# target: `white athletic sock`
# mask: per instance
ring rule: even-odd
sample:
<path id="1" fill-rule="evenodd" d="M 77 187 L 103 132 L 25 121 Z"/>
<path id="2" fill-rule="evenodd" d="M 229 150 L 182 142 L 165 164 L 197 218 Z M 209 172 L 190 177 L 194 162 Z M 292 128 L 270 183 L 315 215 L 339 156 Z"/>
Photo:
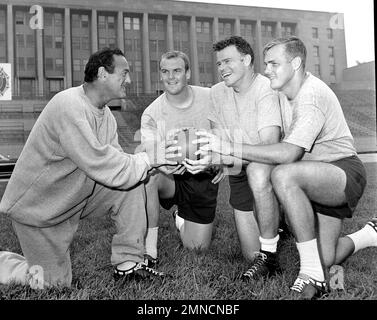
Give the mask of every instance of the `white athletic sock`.
<path id="1" fill-rule="evenodd" d="M 278 241 L 280 237 L 278 234 L 277 236 L 271 239 L 268 239 L 260 237 L 259 238 L 261 245 L 261 250 L 269 252 L 274 253 L 277 251 L 277 247 Z"/>
<path id="2" fill-rule="evenodd" d="M 156 227 L 152 227 L 154 228 L 148 228 L 147 231 L 146 241 L 145 246 L 146 254 L 147 254 L 153 258 L 157 258 L 157 254 L 158 254 L 157 250 L 158 230 L 160 228 Z"/>
<path id="3" fill-rule="evenodd" d="M 377 232 L 368 224 L 358 231 L 349 235 L 347 235 L 353 242 L 355 246 L 355 249 L 353 253 L 370 246 L 377 246 Z"/>
<path id="4" fill-rule="evenodd" d="M 324 281 L 324 274 L 318 250 L 317 239 L 307 241 L 298 243 L 296 243 L 300 258 L 300 273 L 306 274 L 308 276 L 316 280 L 320 281 Z"/>
<path id="5" fill-rule="evenodd" d="M 180 214 L 176 214 L 175 219 L 175 224 L 177 229 L 181 232 L 184 225 L 185 220 L 178 215 Z"/>
<path id="6" fill-rule="evenodd" d="M 136 266 L 136 262 L 132 261 L 126 261 L 122 263 L 118 265 L 117 264 L 117 269 L 122 271 L 126 271 L 131 269 Z"/>

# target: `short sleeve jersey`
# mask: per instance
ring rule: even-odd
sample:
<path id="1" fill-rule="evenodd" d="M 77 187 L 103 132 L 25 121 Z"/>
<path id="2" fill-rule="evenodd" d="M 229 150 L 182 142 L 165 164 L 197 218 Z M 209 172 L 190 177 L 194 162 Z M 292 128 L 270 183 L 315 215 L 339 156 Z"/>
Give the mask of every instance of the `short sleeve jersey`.
<path id="1" fill-rule="evenodd" d="M 351 156 L 356 154 L 353 138 L 349 129 L 339 102 L 335 94 L 325 83 L 308 72 L 303 84 L 295 98 L 290 102 L 283 93 L 279 93 L 280 104 L 282 112 L 284 137 L 283 141 L 305 148 L 304 160 L 309 160 L 329 162 Z"/>
<path id="2" fill-rule="evenodd" d="M 189 86 L 189 87 L 193 94 L 193 99 L 190 105 L 184 108 L 178 108 L 170 104 L 166 97 L 165 93 L 160 96 L 147 107 L 143 113 L 141 120 L 141 136 L 142 142 L 149 140 L 165 140 L 173 130 L 188 127 L 193 127 L 197 129 L 201 129 L 210 130 L 210 124 L 207 118 L 209 110 L 210 99 L 209 94 L 210 89 L 196 86 Z"/>
<path id="3" fill-rule="evenodd" d="M 243 99 L 244 103 L 240 106 L 236 102 L 234 89 L 226 86 L 223 81 L 215 85 L 211 89 L 211 107 L 208 119 L 216 124 L 226 135 L 230 142 L 253 144 L 260 144 L 261 142 L 259 135 L 259 131 L 264 128 L 272 126 L 282 126 L 278 95 L 271 89 L 269 80 L 258 73 L 247 94 L 246 99 Z"/>

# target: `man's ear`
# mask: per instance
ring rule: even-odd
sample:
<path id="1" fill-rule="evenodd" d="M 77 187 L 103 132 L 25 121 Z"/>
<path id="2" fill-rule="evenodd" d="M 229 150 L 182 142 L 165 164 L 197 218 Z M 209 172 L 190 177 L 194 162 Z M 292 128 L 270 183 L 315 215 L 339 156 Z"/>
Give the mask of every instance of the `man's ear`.
<path id="1" fill-rule="evenodd" d="M 186 79 L 189 80 L 190 80 L 191 76 L 191 69 L 188 69 L 186 72 Z"/>
<path id="2" fill-rule="evenodd" d="M 105 78 L 106 78 L 107 74 L 107 73 L 104 67 L 102 66 L 98 68 L 97 77 L 98 79 Z"/>
<path id="3" fill-rule="evenodd" d="M 246 54 L 243 58 L 243 63 L 247 66 L 249 66 L 251 63 L 251 56 L 248 54 Z"/>
<path id="4" fill-rule="evenodd" d="M 291 62 L 292 65 L 295 70 L 299 70 L 299 69 L 302 65 L 302 61 L 301 57 L 297 56 L 298 57 L 293 58 Z"/>

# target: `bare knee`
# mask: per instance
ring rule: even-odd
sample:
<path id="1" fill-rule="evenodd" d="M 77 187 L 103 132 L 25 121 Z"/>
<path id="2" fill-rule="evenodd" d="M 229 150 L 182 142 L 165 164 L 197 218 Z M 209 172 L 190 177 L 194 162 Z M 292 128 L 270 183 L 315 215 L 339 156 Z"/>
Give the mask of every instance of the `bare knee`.
<path id="1" fill-rule="evenodd" d="M 288 165 L 278 165 L 272 170 L 271 177 L 271 182 L 274 189 L 277 192 L 286 190 L 290 185 L 294 184 L 294 171 L 292 166 Z"/>
<path id="2" fill-rule="evenodd" d="M 271 175 L 272 167 L 267 165 L 253 162 L 252 162 L 247 166 L 246 171 L 246 173 L 248 178 L 249 184 L 252 189 L 254 193 L 257 192 L 261 192 L 266 190 L 267 189 L 272 188 L 271 181 Z"/>

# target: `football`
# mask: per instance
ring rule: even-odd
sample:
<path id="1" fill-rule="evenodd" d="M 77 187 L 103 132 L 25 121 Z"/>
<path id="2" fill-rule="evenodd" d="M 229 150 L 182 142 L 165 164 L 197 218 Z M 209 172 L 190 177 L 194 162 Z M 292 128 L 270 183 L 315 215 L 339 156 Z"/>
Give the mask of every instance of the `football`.
<path id="1" fill-rule="evenodd" d="M 172 161 L 177 161 L 180 165 L 184 159 L 196 160 L 200 160 L 200 155 L 195 155 L 195 152 L 199 150 L 201 144 L 193 144 L 192 141 L 197 139 L 199 137 L 194 134 L 198 130 L 194 128 L 184 128 L 179 131 L 178 131 L 174 137 L 174 140 L 177 140 L 177 146 L 181 146 L 181 150 L 175 152 L 176 154 L 181 153 L 181 156 L 177 156 L 173 158 L 169 159 Z"/>

